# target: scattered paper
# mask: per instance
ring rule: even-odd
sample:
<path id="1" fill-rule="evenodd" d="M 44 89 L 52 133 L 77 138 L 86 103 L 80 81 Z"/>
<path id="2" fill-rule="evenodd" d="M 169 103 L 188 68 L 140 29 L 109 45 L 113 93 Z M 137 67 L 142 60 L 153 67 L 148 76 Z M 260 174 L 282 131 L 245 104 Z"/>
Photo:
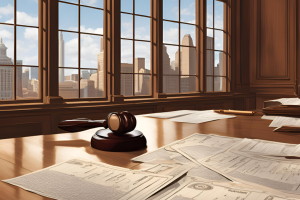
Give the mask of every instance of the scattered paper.
<path id="1" fill-rule="evenodd" d="M 269 127 L 273 127 L 290 126 L 300 126 L 300 118 L 292 117 L 286 117 L 280 116 L 278 117 L 277 117 L 273 120 L 269 126 Z"/>
<path id="2" fill-rule="evenodd" d="M 176 117 L 169 120 L 176 122 L 193 123 L 201 123 L 218 120 L 223 119 L 235 118 L 237 116 L 231 115 L 219 114 L 214 112 L 213 110 L 210 110 L 206 111 L 199 111 L 196 113 L 191 114 L 178 117 Z"/>
<path id="3" fill-rule="evenodd" d="M 181 183 L 180 187 L 178 187 L 171 192 L 166 196 L 161 199 L 164 200 L 205 200 L 286 200 L 287 198 L 276 195 L 262 191 L 246 188 L 245 186 L 241 187 L 237 184 L 234 185 L 234 183 L 206 182 L 199 181 L 191 178 L 182 183 Z"/>
<path id="4" fill-rule="evenodd" d="M 59 199 L 81 200 L 83 199 L 96 200 L 118 199 L 122 200 L 145 199 L 172 182 L 180 176 L 187 172 L 189 168 L 177 170 L 171 175 L 159 175 L 159 174 L 127 169 L 119 167 L 115 167 L 104 163 L 88 161 L 83 159 L 73 159 L 66 162 L 55 165 L 45 169 L 22 176 L 3 181 L 7 183 L 18 186 L 24 189 L 50 198 Z"/>
<path id="5" fill-rule="evenodd" d="M 274 101 L 279 102 L 283 105 L 300 105 L 300 99 L 298 98 L 280 98 L 282 99 L 268 100 L 270 101 Z"/>
<path id="6" fill-rule="evenodd" d="M 197 112 L 196 110 L 180 110 L 176 111 L 165 112 L 157 113 L 153 113 L 141 115 L 138 116 L 148 117 L 159 118 L 170 118 L 186 115 L 191 114 Z"/>
<path id="7" fill-rule="evenodd" d="M 264 115 L 260 118 L 262 119 L 271 120 L 273 120 L 277 117 L 279 116 L 271 115 Z"/>
<path id="8" fill-rule="evenodd" d="M 280 160 L 276 160 L 275 158 L 263 159 L 258 158 L 255 156 L 248 156 L 226 151 L 210 157 L 201 161 L 202 164 L 217 172 L 222 174 L 230 179 L 257 187 L 261 188 L 268 191 L 286 193 L 284 194 L 289 194 L 289 197 L 300 197 L 300 172 L 300 164 L 294 162 L 296 161 L 288 160 L 284 161 Z"/>

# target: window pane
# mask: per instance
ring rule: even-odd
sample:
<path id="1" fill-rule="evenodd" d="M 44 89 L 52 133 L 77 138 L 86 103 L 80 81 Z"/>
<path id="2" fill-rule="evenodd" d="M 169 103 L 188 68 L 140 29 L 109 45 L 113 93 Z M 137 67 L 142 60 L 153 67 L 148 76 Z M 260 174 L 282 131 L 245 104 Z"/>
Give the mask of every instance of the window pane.
<path id="1" fill-rule="evenodd" d="M 181 64 L 180 68 L 182 76 L 183 75 L 196 75 L 197 61 L 197 53 L 196 48 L 192 47 L 181 47 L 181 58 L 180 62 Z"/>
<path id="2" fill-rule="evenodd" d="M 103 37 L 99 36 L 83 34 L 81 34 L 81 68 L 94 68 L 100 70 L 100 65 L 103 72 L 104 59 L 103 42 Z M 100 47 L 101 44 L 101 49 Z"/>
<path id="3" fill-rule="evenodd" d="M 214 43 L 213 38 L 213 29 L 207 29 L 207 40 L 206 45 L 207 47 L 205 48 L 210 49 L 214 49 L 214 45 L 213 41 Z"/>
<path id="4" fill-rule="evenodd" d="M 150 72 L 150 63 L 151 65 L 150 58 L 151 60 L 150 55 L 151 57 L 150 52 L 151 52 L 150 47 L 150 42 L 137 42 L 136 40 L 135 45 L 135 73 L 145 73 L 149 74 Z"/>
<path id="5" fill-rule="evenodd" d="M 163 93 L 179 93 L 179 76 L 163 76 Z"/>
<path id="6" fill-rule="evenodd" d="M 38 98 L 39 92 L 39 82 L 38 75 L 39 71 L 38 67 L 17 67 L 17 74 L 16 72 L 17 78 L 17 83 L 16 92 L 17 99 L 34 99 Z"/>
<path id="7" fill-rule="evenodd" d="M 190 46 L 195 46 L 196 44 L 196 39 L 195 35 L 196 27 L 194 25 L 190 25 L 182 24 L 180 25 L 181 27 L 181 45 Z"/>
<path id="8" fill-rule="evenodd" d="M 177 46 L 165 45 L 163 47 L 163 74 L 166 75 L 179 75 L 179 49 Z"/>
<path id="9" fill-rule="evenodd" d="M 133 49 L 132 45 L 133 45 L 132 41 L 126 40 L 121 40 L 121 72 L 124 73 L 132 73 L 133 71 Z"/>
<path id="10" fill-rule="evenodd" d="M 121 11 L 124 12 L 133 13 L 133 0 L 121 0 Z"/>
<path id="11" fill-rule="evenodd" d="M 208 50 L 206 52 L 206 75 L 213 75 L 214 57 L 214 51 Z"/>
<path id="12" fill-rule="evenodd" d="M 38 28 L 37 28 L 17 27 L 17 65 L 33 65 L 37 66 L 38 64 Z"/>
<path id="13" fill-rule="evenodd" d="M 180 92 L 182 93 L 191 92 L 195 92 L 196 90 L 196 77 L 194 76 L 181 76 L 180 85 Z"/>
<path id="14" fill-rule="evenodd" d="M 75 31 L 78 31 L 78 6 L 68 4 L 64 3 L 59 3 L 59 29 Z"/>
<path id="15" fill-rule="evenodd" d="M 60 31 L 59 38 L 59 66 L 62 67 L 78 67 L 78 35 L 77 33 L 61 32 Z"/>
<path id="16" fill-rule="evenodd" d="M 38 26 L 38 1 L 26 0 L 17 0 L 17 24 L 27 25 Z"/>
<path id="17" fill-rule="evenodd" d="M 5 23 L 3 22 L 8 23 L 12 23 L 13 25 L 14 21 L 14 0 L 1 0 L 0 3 L 0 22 Z"/>
<path id="18" fill-rule="evenodd" d="M 129 74 L 121 74 L 121 95 L 126 96 L 132 96 L 133 94 L 133 75 Z"/>
<path id="19" fill-rule="evenodd" d="M 226 78 L 222 77 L 214 77 L 214 91 L 219 92 L 226 92 Z"/>
<path id="20" fill-rule="evenodd" d="M 59 82 L 59 96 L 63 97 L 64 98 L 78 98 L 78 70 L 76 69 L 66 69 L 60 68 L 59 71 L 59 75 L 60 77 L 64 77 L 64 81 L 63 82 Z"/>
<path id="21" fill-rule="evenodd" d="M 215 30 L 215 50 L 227 51 L 226 50 L 226 43 L 225 45 L 226 39 L 226 34 L 222 31 Z"/>
<path id="22" fill-rule="evenodd" d="M 206 91 L 208 92 L 212 92 L 213 90 L 213 77 L 211 77 L 207 76 L 206 79 Z"/>
<path id="23" fill-rule="evenodd" d="M 213 28 L 213 1 L 215 0 L 207 0 L 207 22 L 206 26 L 209 27 Z"/>
<path id="24" fill-rule="evenodd" d="M 80 32 L 94 33 L 99 34 L 103 34 L 103 12 L 102 10 L 84 7 L 81 7 L 81 17 Z"/>
<path id="25" fill-rule="evenodd" d="M 151 76 L 149 75 L 135 74 L 135 95 L 151 95 Z"/>
<path id="26" fill-rule="evenodd" d="M 121 14 L 121 37 L 123 38 L 127 38 L 132 39 L 133 37 L 133 28 L 132 15 L 126 14 Z"/>
<path id="27" fill-rule="evenodd" d="M 14 29 L 12 25 L 1 25 L 0 23 L 0 34 L 1 40 L 0 42 L 2 47 L 4 47 L 2 51 L 1 50 L 1 55 L 5 55 L 4 56 L 5 59 L 1 59 L 0 64 L 1 65 L 12 65 L 14 60 Z"/>
<path id="28" fill-rule="evenodd" d="M 165 20 L 163 23 L 163 43 L 176 44 L 178 44 L 179 34 L 178 35 L 179 30 L 178 23 L 166 22 Z"/>
<path id="29" fill-rule="evenodd" d="M 214 19 L 215 21 L 214 28 L 221 29 L 223 29 L 224 11 L 223 13 L 225 5 L 224 3 L 217 0 L 215 0 L 215 10 L 214 15 L 215 19 Z"/>
<path id="30" fill-rule="evenodd" d="M 181 20 L 182 22 L 186 22 L 195 24 L 196 23 L 195 20 L 195 0 L 182 0 L 180 1 L 181 5 L 181 9 L 180 14 Z"/>
<path id="31" fill-rule="evenodd" d="M 217 75 L 222 76 L 226 76 L 226 54 L 225 54 L 222 52 L 217 52 L 216 50 L 215 55 L 214 75 L 216 76 Z"/>
<path id="32" fill-rule="evenodd" d="M 179 4 L 178 0 L 163 0 L 163 19 L 178 21 L 179 21 Z"/>
<path id="33" fill-rule="evenodd" d="M 150 16 L 151 6 L 150 2 L 152 1 L 150 0 L 135 0 L 135 14 L 146 15 L 146 16 Z"/>
<path id="34" fill-rule="evenodd" d="M 103 71 L 93 70 L 81 70 L 80 90 L 80 97 L 104 97 L 104 73 Z"/>
<path id="35" fill-rule="evenodd" d="M 144 17 L 135 16 L 135 39 L 145 40 L 149 40 L 150 42 L 150 18 Z"/>
<path id="36" fill-rule="evenodd" d="M 78 4 L 78 0 L 62 0 L 64 1 L 72 3 Z M 82 1 L 83 0 L 81 0 L 81 1 Z"/>
<path id="37" fill-rule="evenodd" d="M 13 67 L 5 66 L 0 66 L 0 100 L 11 100 L 13 99 L 14 77 L 14 69 Z M 22 90 L 19 90 L 17 94 L 20 95 L 22 95 Z M 22 74 L 22 72 L 20 72 L 17 74 Z M 21 82 L 18 82 L 18 84 L 21 84 Z M 20 78 L 20 77 L 21 76 L 17 77 Z M 18 79 L 21 80 L 23 79 Z"/>
<path id="38" fill-rule="evenodd" d="M 103 0 L 80 0 L 80 4 L 82 5 L 86 5 L 99 8 L 103 8 Z"/>

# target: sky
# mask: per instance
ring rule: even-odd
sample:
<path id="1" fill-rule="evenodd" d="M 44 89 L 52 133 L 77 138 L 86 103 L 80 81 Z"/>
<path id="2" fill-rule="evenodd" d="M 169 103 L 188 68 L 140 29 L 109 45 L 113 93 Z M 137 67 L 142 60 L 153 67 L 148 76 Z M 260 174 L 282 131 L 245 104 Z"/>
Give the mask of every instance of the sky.
<path id="1" fill-rule="evenodd" d="M 103 10 L 81 7 L 80 31 L 82 32 L 81 37 L 81 68 L 97 68 L 97 55 L 100 51 L 100 35 L 95 36 L 88 35 L 82 33 L 87 33 L 103 34 Z M 38 65 L 38 28 L 17 27 L 17 60 L 22 60 L 24 65 Z M 17 0 L 17 24 L 36 26 L 38 25 L 38 0 Z M 78 7 L 73 5 L 63 3 L 59 3 L 59 29 L 67 30 L 78 31 Z M 65 66 L 78 68 L 78 34 L 63 32 L 65 44 Z M 213 1 L 215 1 L 215 28 L 223 29 L 223 3 L 216 0 L 207 0 L 207 26 L 212 28 L 213 6 Z M 135 16 L 135 39 L 150 41 L 150 18 Z M 164 21 L 163 26 L 163 43 L 178 44 L 178 23 Z M 195 23 L 195 0 L 181 0 L 181 21 L 191 23 Z M 178 14 L 179 9 L 178 0 L 163 0 L 163 19 L 178 21 L 179 17 Z M 9 57 L 13 59 L 13 26 L 9 25 L 0 25 L 0 36 L 5 44 L 8 48 L 7 53 Z M 13 23 L 13 0 L 0 0 L 0 22 Z M 150 42 L 135 42 L 135 57 L 144 57 L 146 60 L 146 68 L 150 70 Z M 133 38 L 133 25 L 132 16 L 127 14 L 121 14 L 121 37 L 126 38 Z M 121 63 L 133 63 L 132 55 L 133 41 L 121 40 Z M 135 0 L 135 13 L 143 15 L 150 16 L 150 0 Z M 182 24 L 181 27 L 181 36 L 180 41 L 185 34 L 190 34 L 195 45 L 195 26 Z M 121 11 L 131 13 L 133 12 L 133 0 L 121 0 Z M 223 46 L 223 35 L 222 31 L 215 31 L 215 49 L 222 50 Z M 99 8 L 103 8 L 103 0 L 81 0 L 81 4 L 87 5 Z M 167 51 L 172 61 L 175 59 L 175 54 L 179 47 L 167 45 Z M 69 73 L 78 73 L 78 71 L 69 69 L 64 75 L 69 75 Z M 215 67 L 219 60 L 218 54 L 215 54 Z M 207 35 L 213 35 L 213 31 L 208 29 Z M 68 2 L 79 3 L 75 0 L 64 0 Z M 23 67 L 23 71 L 27 68 Z"/>

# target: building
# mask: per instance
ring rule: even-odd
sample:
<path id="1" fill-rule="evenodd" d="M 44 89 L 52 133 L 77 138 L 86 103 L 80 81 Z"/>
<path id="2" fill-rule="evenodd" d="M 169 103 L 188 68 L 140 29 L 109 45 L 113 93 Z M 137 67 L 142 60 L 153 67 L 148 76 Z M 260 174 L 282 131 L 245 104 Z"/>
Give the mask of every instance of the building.
<path id="1" fill-rule="evenodd" d="M 7 49 L 8 49 L 3 42 L 2 38 L 1 37 L 0 46 L 0 100 L 9 100 L 13 99 L 14 89 L 14 70 L 13 63 L 12 59 L 7 56 Z M 17 87 L 16 88 L 16 94 L 17 98 L 21 98 L 23 97 L 22 88 L 22 67 L 17 67 L 16 80 Z M 22 65 L 22 61 L 21 60 L 17 60 L 17 65 Z"/>

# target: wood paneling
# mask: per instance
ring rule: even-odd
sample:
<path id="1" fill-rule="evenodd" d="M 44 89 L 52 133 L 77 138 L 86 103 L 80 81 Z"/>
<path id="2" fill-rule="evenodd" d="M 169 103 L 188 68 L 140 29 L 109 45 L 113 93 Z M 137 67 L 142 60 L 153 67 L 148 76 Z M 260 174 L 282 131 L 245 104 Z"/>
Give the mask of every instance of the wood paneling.
<path id="1" fill-rule="evenodd" d="M 258 73 L 258 78 L 262 79 L 267 78 L 289 78 L 288 61 L 288 35 L 289 29 L 288 18 L 288 5 L 290 0 L 258 0 L 258 32 L 259 37 L 258 46 L 258 67 L 257 65 Z"/>

